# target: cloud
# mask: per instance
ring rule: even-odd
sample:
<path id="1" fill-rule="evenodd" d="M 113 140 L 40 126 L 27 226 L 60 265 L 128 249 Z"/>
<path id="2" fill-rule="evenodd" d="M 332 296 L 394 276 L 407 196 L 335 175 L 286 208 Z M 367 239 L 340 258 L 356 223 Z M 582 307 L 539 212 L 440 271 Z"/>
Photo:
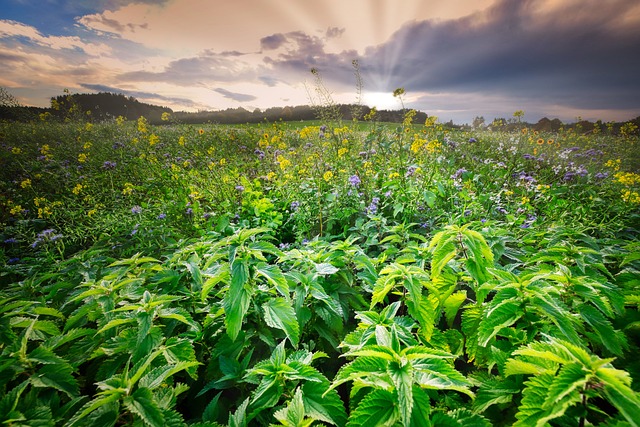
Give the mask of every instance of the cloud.
<path id="1" fill-rule="evenodd" d="M 604 108 L 640 108 L 640 87 L 637 83 L 637 77 L 640 73 L 640 59 L 632 54 L 640 45 L 640 19 L 638 3 L 633 0 L 614 0 L 604 9 L 594 0 L 561 4 L 560 9 L 541 8 L 541 1 L 525 0 L 501 0 L 488 10 L 459 19 L 439 22 L 423 21 L 409 23 L 396 32 L 387 43 L 368 50 L 360 60 L 365 79 L 376 83 L 386 91 L 403 85 L 408 91 L 425 92 L 443 91 L 465 93 L 498 94 L 527 102 L 531 100 L 575 108 L 593 109 Z"/>
<path id="2" fill-rule="evenodd" d="M 221 54 L 208 50 L 196 56 L 170 61 L 161 71 L 134 71 L 121 74 L 116 78 L 123 82 L 165 82 L 183 86 L 203 85 L 214 82 L 229 82 L 255 80 L 257 76 L 256 66 L 237 59 L 245 54 L 238 52 L 225 52 Z"/>
<path id="3" fill-rule="evenodd" d="M 276 49 L 283 45 L 287 40 L 286 35 L 279 33 L 264 37 L 260 41 L 260 45 L 262 50 L 271 50 Z"/>
<path id="4" fill-rule="evenodd" d="M 98 84 L 80 83 L 80 86 L 86 89 L 98 92 L 105 92 L 121 94 L 127 96 L 133 97 L 141 101 L 165 101 L 174 104 L 178 104 L 187 107 L 191 107 L 195 108 L 202 107 L 202 105 L 186 98 L 166 96 L 156 93 L 134 90 L 125 90 L 111 86 Z"/>
<path id="5" fill-rule="evenodd" d="M 252 101 L 257 99 L 257 97 L 253 95 L 238 93 L 232 92 L 223 88 L 214 88 L 212 90 L 222 95 L 226 98 L 236 101 L 241 102 L 245 102 Z"/>

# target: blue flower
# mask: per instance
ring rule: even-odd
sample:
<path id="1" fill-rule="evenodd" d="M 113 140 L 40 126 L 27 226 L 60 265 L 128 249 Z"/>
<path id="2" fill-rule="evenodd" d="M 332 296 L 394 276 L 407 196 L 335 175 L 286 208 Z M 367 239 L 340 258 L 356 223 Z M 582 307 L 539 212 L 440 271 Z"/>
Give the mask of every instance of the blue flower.
<path id="1" fill-rule="evenodd" d="M 236 187 L 235 185 L 235 189 L 240 192 L 243 192 L 245 190 L 244 186 L 240 185 L 237 185 Z"/>
<path id="2" fill-rule="evenodd" d="M 299 207 L 300 203 L 297 201 L 292 201 L 290 205 L 290 210 L 292 211 L 296 211 Z"/>
<path id="3" fill-rule="evenodd" d="M 361 182 L 360 178 L 356 175 L 353 175 L 349 177 L 349 182 L 352 186 L 357 187 L 359 186 Z"/>
<path id="4" fill-rule="evenodd" d="M 142 208 L 140 206 L 136 205 L 131 208 L 131 213 L 136 214 L 140 214 L 142 212 Z"/>
<path id="5" fill-rule="evenodd" d="M 166 214 L 164 213 L 162 213 L 158 215 L 157 218 L 159 220 L 165 219 L 166 218 Z"/>

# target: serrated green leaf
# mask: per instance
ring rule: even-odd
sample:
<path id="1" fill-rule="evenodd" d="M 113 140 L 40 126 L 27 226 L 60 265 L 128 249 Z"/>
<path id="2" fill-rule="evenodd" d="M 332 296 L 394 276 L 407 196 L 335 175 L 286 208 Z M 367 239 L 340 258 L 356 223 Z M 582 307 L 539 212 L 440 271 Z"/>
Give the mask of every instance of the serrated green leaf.
<path id="1" fill-rule="evenodd" d="M 611 324 L 611 322 L 607 320 L 601 312 L 590 305 L 586 304 L 579 305 L 579 310 L 582 319 L 592 327 L 606 348 L 612 353 L 618 356 L 621 356 L 623 351 L 621 343 L 617 336 L 616 332 Z"/>
<path id="2" fill-rule="evenodd" d="M 478 334 L 478 342 L 480 346 L 485 347 L 489 342 L 493 338 L 498 334 L 501 329 L 513 325 L 516 321 L 522 317 L 523 313 L 519 302 L 510 300 L 504 300 L 494 306 L 490 306 L 485 313 L 485 318 L 479 323 Z"/>
<path id="3" fill-rule="evenodd" d="M 249 273 L 247 265 L 240 260 L 236 260 L 232 266 L 231 280 L 228 291 L 224 299 L 225 318 L 225 322 L 227 329 L 227 333 L 232 340 L 236 339 L 241 329 L 244 318 L 249 308 L 251 299 L 251 295 L 247 289 L 245 289 L 245 284 L 249 277 Z"/>
<path id="4" fill-rule="evenodd" d="M 140 417 L 144 424 L 151 427 L 163 427 L 165 423 L 164 415 L 153 399 L 153 393 L 148 388 L 139 388 L 130 395 L 124 398 L 123 401 L 124 406 L 132 413 Z"/>
<path id="5" fill-rule="evenodd" d="M 142 377 L 139 382 L 139 386 L 153 390 L 161 386 L 164 381 L 178 372 L 188 369 L 188 368 L 197 366 L 201 363 L 195 361 L 189 362 L 180 361 L 177 364 L 165 365 L 153 369 Z"/>
<path id="6" fill-rule="evenodd" d="M 387 371 L 394 384 L 397 397 L 398 407 L 403 425 L 409 425 L 411 418 L 413 407 L 413 367 L 408 363 L 401 365 L 395 361 L 388 364 Z"/>
<path id="7" fill-rule="evenodd" d="M 329 383 L 305 382 L 302 386 L 302 397 L 306 414 L 314 419 L 341 427 L 345 425 L 347 419 L 347 415 L 342 401 L 336 391 L 332 389 L 328 389 Z"/>
<path id="8" fill-rule="evenodd" d="M 288 302 L 282 298 L 278 297 L 267 302 L 262 306 L 264 313 L 264 319 L 266 324 L 271 327 L 283 330 L 294 347 L 297 347 L 300 336 L 300 331 L 295 311 L 290 302 Z"/>
<path id="9" fill-rule="evenodd" d="M 378 426 L 391 426 L 400 420 L 400 415 L 398 409 L 394 403 L 396 400 L 394 395 L 386 390 L 376 389 L 365 396 L 354 411 L 350 415 L 347 423 L 347 427 Z"/>
<path id="10" fill-rule="evenodd" d="M 201 300 L 204 301 L 207 299 L 209 294 L 214 287 L 219 283 L 229 283 L 231 275 L 228 263 L 223 263 L 210 268 L 205 274 L 207 277 L 202 286 L 201 295 Z"/>
<path id="11" fill-rule="evenodd" d="M 446 320 L 450 328 L 453 323 L 461 305 L 466 301 L 467 295 L 466 291 L 459 291 L 452 294 L 446 298 L 443 304 L 445 315 Z"/>

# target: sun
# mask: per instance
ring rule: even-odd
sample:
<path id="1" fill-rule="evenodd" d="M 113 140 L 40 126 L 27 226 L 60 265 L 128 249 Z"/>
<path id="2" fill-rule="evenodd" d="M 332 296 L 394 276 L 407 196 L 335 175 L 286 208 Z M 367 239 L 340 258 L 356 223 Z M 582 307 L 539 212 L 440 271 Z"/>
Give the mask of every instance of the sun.
<path id="1" fill-rule="evenodd" d="M 364 104 L 365 104 L 371 107 L 375 107 L 379 110 L 393 110 L 401 108 L 401 104 L 398 98 L 394 97 L 392 92 L 370 92 L 364 94 L 363 98 Z"/>

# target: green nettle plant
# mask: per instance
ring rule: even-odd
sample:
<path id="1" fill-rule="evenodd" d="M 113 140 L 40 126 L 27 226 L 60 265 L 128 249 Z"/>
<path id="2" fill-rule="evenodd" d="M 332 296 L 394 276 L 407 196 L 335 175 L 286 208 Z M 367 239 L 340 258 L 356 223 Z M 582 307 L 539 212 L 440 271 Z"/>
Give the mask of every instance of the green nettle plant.
<path id="1" fill-rule="evenodd" d="M 640 265 L 638 137 L 630 123 L 619 137 L 613 124 L 588 133 L 569 125 L 553 132 L 535 131 L 521 121 L 522 111 L 496 129 L 453 129 L 430 117 L 421 125 L 416 111 L 403 110 L 397 123 L 384 123 L 386 113 L 353 108 L 354 121 L 343 121 L 340 108 L 316 72 L 320 121 L 231 126 L 182 124 L 170 120 L 157 127 L 144 118 L 130 123 L 121 118 L 102 123 L 80 122 L 76 106 L 63 124 L 48 116 L 28 123 L 0 122 L 0 349 L 0 423 L 7 426 L 176 426 L 221 427 L 493 426 L 610 427 L 638 426 L 640 418 Z M 403 103 L 403 89 L 395 93 Z"/>

